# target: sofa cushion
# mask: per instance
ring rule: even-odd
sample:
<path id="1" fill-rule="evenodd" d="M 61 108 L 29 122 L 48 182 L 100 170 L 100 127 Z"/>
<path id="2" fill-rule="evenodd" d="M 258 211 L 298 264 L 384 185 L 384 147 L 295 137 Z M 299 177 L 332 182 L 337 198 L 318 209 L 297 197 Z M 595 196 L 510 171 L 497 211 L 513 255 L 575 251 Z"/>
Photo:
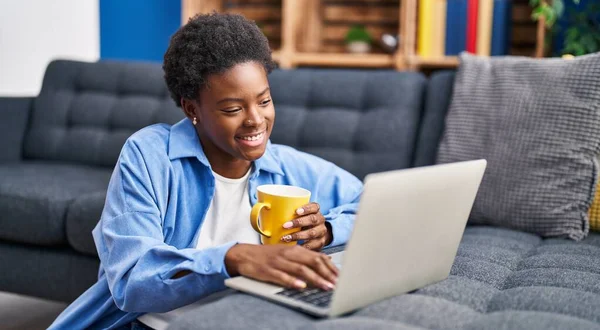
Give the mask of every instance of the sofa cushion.
<path id="1" fill-rule="evenodd" d="M 349 70 L 299 69 L 297 70 L 276 70 L 269 77 L 272 95 L 276 111 L 276 118 L 272 136 L 273 143 L 285 144 L 329 160 L 360 178 L 369 173 L 408 167 L 411 165 L 423 106 L 423 96 L 427 82 L 424 76 L 418 73 L 400 73 L 393 71 L 367 71 Z"/>
<path id="2" fill-rule="evenodd" d="M 74 300 L 98 280 L 99 258 L 86 256 L 64 247 L 46 247 L 42 248 L 25 244 L 16 244 L 0 240 L 0 263 L 2 271 L 0 278 L 0 291 L 4 291 L 69 303 Z M 0 328 L 7 329 L 3 318 Z"/>
<path id="3" fill-rule="evenodd" d="M 362 329 L 369 323 L 368 329 L 463 329 L 600 329 L 600 315 L 597 311 L 600 304 L 600 234 L 592 233 L 584 240 L 577 242 L 565 239 L 544 239 L 532 234 L 494 227 L 472 226 L 466 229 L 450 274 L 449 278 L 409 294 L 401 295 L 375 303 L 343 318 L 332 320 L 316 320 L 300 313 L 245 294 L 233 293 L 215 303 L 199 307 L 184 314 L 170 329 L 210 329 L 216 327 L 241 330 L 251 323 L 255 328 L 318 329 Z M 278 315 L 278 319 L 257 317 L 265 314 Z"/>
<path id="4" fill-rule="evenodd" d="M 97 256 L 97 252 L 93 238 L 92 231 L 100 219 L 106 198 L 106 191 L 100 191 L 83 195 L 76 198 L 69 206 L 66 217 L 66 234 L 69 244 L 77 251 L 92 256 Z"/>
<path id="5" fill-rule="evenodd" d="M 438 163 L 446 163 L 483 158 L 488 159 L 488 165 L 471 214 L 471 223 L 510 227 L 548 237 L 568 237 L 575 240 L 582 239 L 588 232 L 588 211 L 592 202 L 598 170 L 596 158 L 600 151 L 600 54 L 582 56 L 570 61 L 558 59 L 537 59 L 508 57 L 486 58 L 462 53 L 460 67 L 456 76 L 453 97 L 446 121 L 446 129 L 439 148 Z"/>
<path id="6" fill-rule="evenodd" d="M 105 191 L 111 174 L 109 169 L 42 161 L 28 161 L 14 164 L 0 164 L 0 229 L 0 239 L 39 245 L 59 245 L 66 244 L 65 223 L 67 210 L 72 201 L 83 194 L 99 191 Z"/>
<path id="7" fill-rule="evenodd" d="M 182 110 L 178 108 L 170 98 L 165 85 L 161 66 L 157 64 L 145 63 L 103 61 L 96 63 L 88 63 L 61 60 L 50 63 L 47 69 L 40 94 L 35 100 L 32 112 L 31 126 L 26 136 L 23 155 L 28 158 L 69 162 L 89 165 L 114 166 L 125 140 L 136 131 L 153 123 L 167 123 L 172 124 L 184 117 Z"/>

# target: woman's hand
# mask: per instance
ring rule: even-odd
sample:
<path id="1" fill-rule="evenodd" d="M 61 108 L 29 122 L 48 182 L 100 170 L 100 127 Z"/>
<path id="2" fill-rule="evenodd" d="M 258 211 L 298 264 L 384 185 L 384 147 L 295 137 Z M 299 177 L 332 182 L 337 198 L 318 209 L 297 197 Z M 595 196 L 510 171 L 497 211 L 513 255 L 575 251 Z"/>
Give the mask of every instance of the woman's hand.
<path id="1" fill-rule="evenodd" d="M 225 257 L 225 263 L 228 273 L 232 276 L 240 275 L 290 288 L 303 289 L 308 285 L 321 288 L 325 290 L 332 290 L 337 280 L 338 270 L 329 257 L 324 254 L 308 250 L 299 246 L 237 244 L 228 251 Z"/>
<path id="2" fill-rule="evenodd" d="M 287 229 L 294 228 L 302 228 L 301 231 L 289 235 L 283 236 L 281 240 L 285 242 L 304 240 L 303 246 L 308 249 L 319 251 L 325 246 L 329 244 L 332 239 L 332 235 L 327 225 L 324 217 L 321 213 L 319 204 L 314 202 L 305 205 L 297 209 L 296 214 L 300 216 L 288 222 L 284 223 L 283 227 Z"/>

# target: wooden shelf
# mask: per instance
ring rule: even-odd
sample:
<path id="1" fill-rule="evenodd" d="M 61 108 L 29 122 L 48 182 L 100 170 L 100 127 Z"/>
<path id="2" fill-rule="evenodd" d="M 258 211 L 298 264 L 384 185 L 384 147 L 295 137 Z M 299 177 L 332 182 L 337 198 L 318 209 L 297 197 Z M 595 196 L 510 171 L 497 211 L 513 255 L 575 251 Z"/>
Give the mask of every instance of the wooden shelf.
<path id="1" fill-rule="evenodd" d="M 458 66 L 459 60 L 457 56 L 433 57 L 425 57 L 413 56 L 407 58 L 408 66 L 411 67 L 427 67 L 450 68 L 454 68 Z"/>
<path id="2" fill-rule="evenodd" d="M 292 66 L 299 66 L 303 65 L 310 66 L 348 67 L 369 68 L 393 68 L 395 63 L 394 56 L 389 54 L 360 54 L 338 53 L 320 53 L 316 52 L 312 53 L 295 52 L 290 58 Z M 280 51 L 273 51 L 272 55 L 274 62 L 279 62 L 281 57 Z"/>
<path id="3" fill-rule="evenodd" d="M 293 61 L 298 65 L 305 65 L 349 67 L 365 67 L 370 68 L 393 67 L 394 63 L 394 58 L 392 55 L 382 54 L 362 54 L 330 53 L 296 53 L 293 57 Z"/>
<path id="4" fill-rule="evenodd" d="M 240 13 L 260 24 L 264 32 L 269 38 L 270 46 L 278 50 L 272 53 L 273 59 L 282 68 L 287 69 L 299 66 L 313 66 L 363 68 L 392 68 L 398 70 L 414 70 L 444 68 L 455 68 L 460 64 L 457 56 L 422 57 L 417 54 L 418 0 L 362 0 L 365 2 L 337 0 L 231 0 L 235 5 L 223 0 L 182 0 L 182 21 L 197 13 L 206 13 L 214 10 Z M 384 33 L 396 34 L 400 36 L 401 44 L 394 54 L 357 54 L 345 53 L 341 43 L 349 26 L 349 22 L 363 22 L 372 35 L 380 35 Z M 537 52 L 533 53 L 533 43 L 527 49 L 531 56 L 542 57 L 545 28 L 542 19 L 536 23 L 530 21 L 530 9 L 528 0 L 514 0 L 521 10 L 514 11 L 517 30 L 512 33 L 521 36 L 530 36 L 521 40 L 513 36 L 513 41 L 519 42 L 531 42 L 530 37 L 535 34 Z M 385 21 L 390 24 L 378 24 Z"/>

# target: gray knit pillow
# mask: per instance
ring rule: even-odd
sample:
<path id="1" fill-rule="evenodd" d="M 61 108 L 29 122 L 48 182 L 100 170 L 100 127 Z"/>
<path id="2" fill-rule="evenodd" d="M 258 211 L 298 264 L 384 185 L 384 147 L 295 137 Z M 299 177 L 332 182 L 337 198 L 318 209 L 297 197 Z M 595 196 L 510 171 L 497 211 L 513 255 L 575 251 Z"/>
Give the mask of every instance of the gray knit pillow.
<path id="1" fill-rule="evenodd" d="M 598 164 L 596 158 L 600 150 L 600 54 L 579 57 L 573 60 L 551 59 L 535 59 L 516 57 L 483 58 L 463 53 L 460 57 L 461 63 L 457 73 L 452 100 L 438 154 L 438 164 L 482 158 L 488 159 L 488 166 L 471 214 L 470 223 L 503 226 L 538 234 L 545 237 L 567 237 L 578 240 L 585 237 L 589 229 L 588 210 L 592 202 L 597 178 Z"/>

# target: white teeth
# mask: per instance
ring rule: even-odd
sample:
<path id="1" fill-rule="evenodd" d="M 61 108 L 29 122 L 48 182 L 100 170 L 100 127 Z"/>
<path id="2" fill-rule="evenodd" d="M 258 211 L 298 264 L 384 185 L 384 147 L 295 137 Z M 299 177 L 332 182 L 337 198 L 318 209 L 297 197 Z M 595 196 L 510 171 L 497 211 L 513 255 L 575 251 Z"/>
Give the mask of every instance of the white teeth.
<path id="1" fill-rule="evenodd" d="M 241 139 L 249 141 L 254 141 L 258 140 L 262 137 L 264 133 L 263 133 L 250 137 L 242 137 Z"/>

